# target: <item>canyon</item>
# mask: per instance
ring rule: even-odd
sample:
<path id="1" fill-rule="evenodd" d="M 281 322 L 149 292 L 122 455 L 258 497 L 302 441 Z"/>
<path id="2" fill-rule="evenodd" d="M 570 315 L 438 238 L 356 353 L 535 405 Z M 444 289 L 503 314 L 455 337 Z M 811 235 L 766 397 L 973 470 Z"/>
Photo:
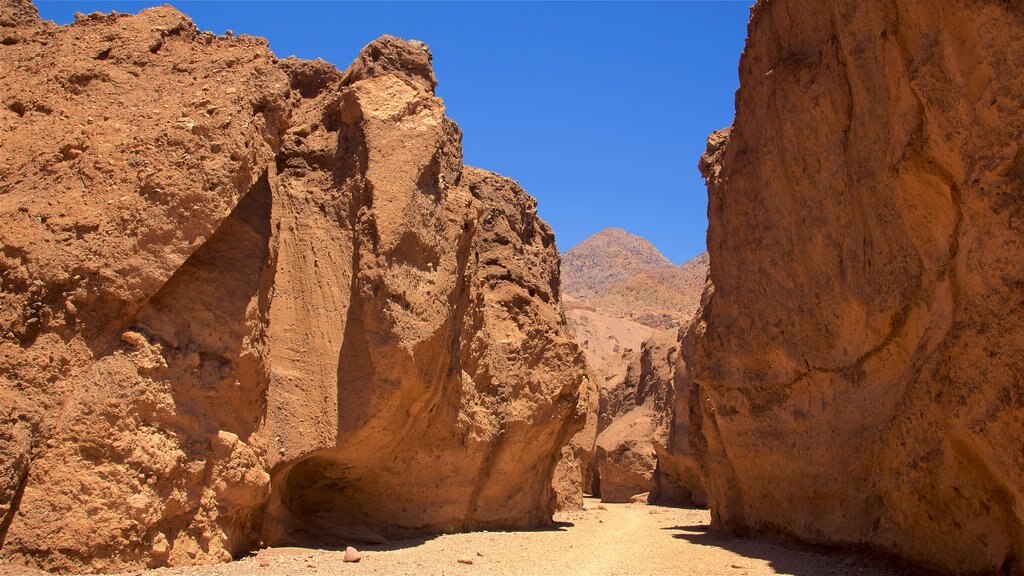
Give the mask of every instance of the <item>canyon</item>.
<path id="1" fill-rule="evenodd" d="M 598 385 L 595 429 L 587 437 L 595 445 L 584 478 L 584 490 L 606 502 L 654 501 L 679 505 L 703 505 L 706 498 L 696 461 L 683 444 L 670 444 L 670 438 L 684 428 L 689 411 L 687 402 L 677 403 L 676 395 L 689 399 L 688 388 L 678 387 L 676 376 L 681 359 L 678 342 L 680 327 L 689 325 L 698 306 L 707 273 L 708 258 L 706 253 L 676 267 L 648 241 L 618 228 L 598 232 L 564 253 L 562 270 L 563 304 L 570 332 L 584 351 Z"/>
<path id="2" fill-rule="evenodd" d="M 1024 6 L 1003 0 L 756 1 L 751 10 L 732 125 L 708 136 L 704 157 L 678 160 L 703 174 L 708 192 L 707 252 L 677 267 L 647 241 L 618 228 L 603 230 L 560 255 L 552 229 L 538 217 L 538 203 L 512 179 L 463 164 L 462 132 L 438 96 L 431 52 L 424 43 L 385 35 L 367 44 L 345 71 L 323 61 L 276 57 L 261 37 L 206 33 L 169 5 L 124 14 L 80 14 L 66 27 L 42 20 L 30 0 L 0 1 L 0 573 L 246 574 L 339 572 L 366 573 L 935 574 L 1024 575 L 1024 276 L 1022 239 Z M 352 543 L 364 552 L 359 564 L 344 559 Z"/>

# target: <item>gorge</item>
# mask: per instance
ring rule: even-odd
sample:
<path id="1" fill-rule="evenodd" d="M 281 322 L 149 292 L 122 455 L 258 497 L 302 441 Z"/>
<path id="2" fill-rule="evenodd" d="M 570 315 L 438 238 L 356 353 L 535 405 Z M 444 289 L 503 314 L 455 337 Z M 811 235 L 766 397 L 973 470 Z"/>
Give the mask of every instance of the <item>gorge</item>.
<path id="1" fill-rule="evenodd" d="M 515 180 L 463 164 L 463 134 L 438 94 L 432 53 L 425 43 L 384 35 L 366 45 L 345 71 L 321 60 L 278 58 L 261 37 L 204 32 L 170 5 L 126 14 L 81 14 L 65 27 L 43 20 L 29 0 L 0 1 L 0 574 L 179 572 L 183 574 L 340 573 L 933 574 L 1024 575 L 1024 268 L 1021 264 L 1024 7 L 1004 0 L 755 1 L 751 9 L 732 126 L 709 135 L 704 157 L 677 159 L 707 180 L 707 252 L 677 267 L 645 238 L 606 228 L 561 254 L 552 228 L 538 216 L 538 203 Z M 342 559 L 351 544 L 365 552 L 359 566 Z"/>

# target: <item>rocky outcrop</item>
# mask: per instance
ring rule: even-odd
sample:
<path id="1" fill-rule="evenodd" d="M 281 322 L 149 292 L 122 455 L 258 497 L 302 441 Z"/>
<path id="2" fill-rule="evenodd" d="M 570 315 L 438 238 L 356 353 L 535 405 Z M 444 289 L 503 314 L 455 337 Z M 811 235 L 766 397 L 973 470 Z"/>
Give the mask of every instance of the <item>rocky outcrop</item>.
<path id="1" fill-rule="evenodd" d="M 1019 3 L 994 1 L 934 3 L 921 1 L 800 3 L 789 0 L 762 0 L 753 9 L 732 134 L 713 137 L 703 167 L 710 189 L 708 240 L 712 283 L 685 354 L 694 388 L 694 445 L 702 459 L 716 524 L 738 531 L 779 531 L 812 542 L 869 546 L 939 569 L 961 573 L 1019 573 L 1024 567 L 1024 464 L 1020 448 L 1024 430 L 1024 403 L 1021 382 L 1024 324 L 1021 179 L 1024 87 L 1017 62 L 1024 60 L 1024 16 Z"/>
<path id="2" fill-rule="evenodd" d="M 557 252 L 550 229 L 537 218 L 535 202 L 510 180 L 462 165 L 460 130 L 444 114 L 425 45 L 384 37 L 368 46 L 344 74 L 323 62 L 277 61 L 261 39 L 204 35 L 172 8 L 149 9 L 137 16 L 85 16 L 66 28 L 41 22 L 28 2 L 0 2 L 3 105 L 0 111 L 0 544 L 5 559 L 54 570 L 93 571 L 223 561 L 262 544 L 347 542 L 485 527 L 527 527 L 548 523 L 556 502 L 550 479 L 562 448 L 585 422 L 579 391 L 589 385 L 582 353 L 562 330 Z"/>

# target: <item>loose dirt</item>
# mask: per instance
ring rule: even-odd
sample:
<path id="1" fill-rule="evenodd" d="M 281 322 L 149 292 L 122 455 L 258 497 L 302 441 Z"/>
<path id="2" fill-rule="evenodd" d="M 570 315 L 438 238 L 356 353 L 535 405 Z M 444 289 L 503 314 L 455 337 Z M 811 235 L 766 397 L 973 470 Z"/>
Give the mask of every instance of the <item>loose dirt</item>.
<path id="1" fill-rule="evenodd" d="M 860 555 L 816 550 L 771 541 L 740 538 L 708 531 L 710 516 L 708 510 L 672 508 L 637 504 L 603 504 L 588 498 L 585 511 L 558 514 L 556 526 L 546 530 L 454 534 L 376 546 L 359 547 L 363 557 L 360 563 L 343 563 L 344 551 L 300 548 L 269 548 L 236 562 L 214 566 L 158 569 L 135 574 L 150 576 L 443 575 L 451 576 L 500 575 L 625 575 L 728 576 L 789 574 L 796 576 L 893 576 L 904 573 Z"/>

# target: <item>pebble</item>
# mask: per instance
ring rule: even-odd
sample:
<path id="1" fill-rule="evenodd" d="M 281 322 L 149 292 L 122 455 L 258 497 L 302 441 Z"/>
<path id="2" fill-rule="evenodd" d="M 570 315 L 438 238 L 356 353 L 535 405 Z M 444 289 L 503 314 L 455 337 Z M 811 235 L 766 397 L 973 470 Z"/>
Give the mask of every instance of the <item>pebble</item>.
<path id="1" fill-rule="evenodd" d="M 362 559 L 362 555 L 358 550 L 350 546 L 345 549 L 343 560 L 345 562 L 358 562 Z"/>
<path id="2" fill-rule="evenodd" d="M 474 564 L 474 561 L 470 558 L 466 557 L 462 557 L 457 560 L 458 563 L 463 564 L 470 565 Z"/>

